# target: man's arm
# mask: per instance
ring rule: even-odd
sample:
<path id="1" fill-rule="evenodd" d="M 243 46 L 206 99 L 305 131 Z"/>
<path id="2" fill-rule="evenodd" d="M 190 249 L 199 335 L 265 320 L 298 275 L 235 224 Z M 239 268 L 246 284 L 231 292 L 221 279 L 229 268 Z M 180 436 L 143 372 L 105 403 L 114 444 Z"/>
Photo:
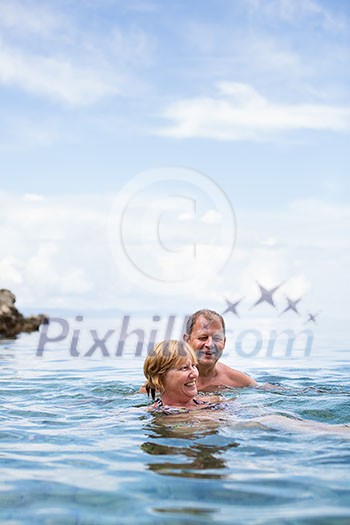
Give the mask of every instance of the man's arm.
<path id="1" fill-rule="evenodd" d="M 221 363 L 222 366 L 224 367 L 222 371 L 226 375 L 227 379 L 225 383 L 229 386 L 240 387 L 255 387 L 259 384 L 252 378 L 246 374 L 237 370 L 231 368 Z"/>
<path id="2" fill-rule="evenodd" d="M 232 384 L 228 386 L 245 387 L 255 387 L 259 388 L 263 390 L 285 390 L 285 388 L 279 385 L 275 385 L 268 383 L 263 384 L 259 384 L 252 378 L 246 374 L 234 369 L 227 367 L 229 370 L 226 372 L 229 374 L 230 380 Z"/>

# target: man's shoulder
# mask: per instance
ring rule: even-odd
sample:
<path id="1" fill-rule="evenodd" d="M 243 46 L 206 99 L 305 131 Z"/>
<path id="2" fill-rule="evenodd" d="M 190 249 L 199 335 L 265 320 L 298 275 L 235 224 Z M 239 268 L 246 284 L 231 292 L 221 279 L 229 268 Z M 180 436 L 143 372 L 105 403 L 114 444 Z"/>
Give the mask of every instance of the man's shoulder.
<path id="1" fill-rule="evenodd" d="M 235 386 L 239 387 L 250 386 L 255 386 L 257 383 L 251 377 L 244 373 L 232 368 L 227 365 L 223 363 L 217 363 L 217 371 L 222 379 L 225 379 L 225 383 L 229 386 Z"/>

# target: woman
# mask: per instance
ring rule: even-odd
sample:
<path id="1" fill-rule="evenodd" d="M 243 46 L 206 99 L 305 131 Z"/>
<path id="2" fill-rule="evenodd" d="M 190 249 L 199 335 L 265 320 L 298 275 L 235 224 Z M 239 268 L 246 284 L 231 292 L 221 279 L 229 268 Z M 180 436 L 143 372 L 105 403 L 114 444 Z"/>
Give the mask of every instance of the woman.
<path id="1" fill-rule="evenodd" d="M 197 397 L 196 379 L 200 376 L 196 365 L 197 361 L 196 356 L 192 348 L 185 341 L 169 340 L 157 344 L 146 358 L 144 365 L 144 373 L 147 380 L 146 385 L 146 390 L 156 402 L 148 409 L 160 411 L 166 414 L 176 414 L 209 408 L 222 408 L 227 407 L 227 403 L 223 404 L 224 398 L 217 396 Z M 350 428 L 345 425 L 330 425 L 322 422 L 302 420 L 283 416 L 279 414 L 268 414 L 246 419 L 237 419 L 231 411 L 227 411 L 227 421 L 235 427 L 269 429 L 281 429 L 289 431 L 313 433 L 334 433 L 350 436 Z M 155 392 L 160 392 L 160 397 L 155 399 Z M 201 414 L 200 422 L 204 421 L 203 414 Z"/>
<path id="2" fill-rule="evenodd" d="M 197 360 L 195 353 L 189 345 L 183 341 L 173 340 L 159 342 L 153 349 L 147 357 L 144 364 L 144 374 L 146 378 L 146 390 L 152 397 L 155 402 L 149 409 L 159 409 L 164 412 L 169 412 L 174 413 L 198 409 L 209 408 L 216 406 L 221 397 L 217 396 L 203 397 L 197 398 L 197 393 L 196 381 L 199 375 L 197 367 L 196 368 Z M 155 400 L 155 393 L 160 391 L 160 397 Z"/>

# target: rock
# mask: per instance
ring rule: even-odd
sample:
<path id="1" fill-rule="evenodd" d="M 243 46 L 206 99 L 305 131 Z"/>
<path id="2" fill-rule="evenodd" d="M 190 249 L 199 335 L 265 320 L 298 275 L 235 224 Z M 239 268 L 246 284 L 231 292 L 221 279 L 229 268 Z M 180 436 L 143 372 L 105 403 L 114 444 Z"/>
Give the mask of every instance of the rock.
<path id="1" fill-rule="evenodd" d="M 0 292 L 0 304 L 3 304 L 9 306 L 13 306 L 16 300 L 16 298 L 14 294 L 8 290 L 6 289 L 1 289 Z"/>
<path id="2" fill-rule="evenodd" d="M 16 298 L 13 293 L 6 289 L 0 289 L 0 338 L 11 338 L 16 336 L 22 332 L 30 333 L 30 332 L 38 330 L 41 324 L 48 324 L 48 317 L 43 314 L 35 315 L 37 316 L 32 315 L 26 318 L 19 312 L 15 306 Z"/>

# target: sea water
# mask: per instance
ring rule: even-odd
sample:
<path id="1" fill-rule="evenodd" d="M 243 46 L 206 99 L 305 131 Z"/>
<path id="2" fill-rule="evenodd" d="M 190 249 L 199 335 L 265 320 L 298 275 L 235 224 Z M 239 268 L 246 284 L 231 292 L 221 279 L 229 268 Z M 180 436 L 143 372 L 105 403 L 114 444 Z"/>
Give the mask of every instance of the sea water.
<path id="1" fill-rule="evenodd" d="M 346 347 L 321 356 L 315 350 L 310 356 L 262 357 L 251 360 L 232 354 L 222 357 L 226 363 L 248 372 L 261 384 L 271 383 L 283 388 L 229 389 L 224 392 L 225 402 L 220 410 L 177 416 L 158 416 L 145 411 L 150 401 L 138 391 L 143 381 L 142 367 L 144 356 L 134 357 L 131 350 L 127 355 L 105 357 L 98 350 L 89 357 L 72 357 L 67 339 L 53 344 L 39 358 L 37 354 L 39 332 L 0 342 L 1 368 L 0 395 L 0 521 L 6 525 L 33 524 L 207 524 L 350 524 L 350 430 L 341 426 L 350 423 L 350 369 Z M 311 422 L 306 429 L 299 425 L 302 420 Z M 319 427 L 319 423 L 329 424 L 329 431 Z M 103 333 L 102 319 L 95 321 Z M 82 339 L 80 349 L 90 344 Z"/>

